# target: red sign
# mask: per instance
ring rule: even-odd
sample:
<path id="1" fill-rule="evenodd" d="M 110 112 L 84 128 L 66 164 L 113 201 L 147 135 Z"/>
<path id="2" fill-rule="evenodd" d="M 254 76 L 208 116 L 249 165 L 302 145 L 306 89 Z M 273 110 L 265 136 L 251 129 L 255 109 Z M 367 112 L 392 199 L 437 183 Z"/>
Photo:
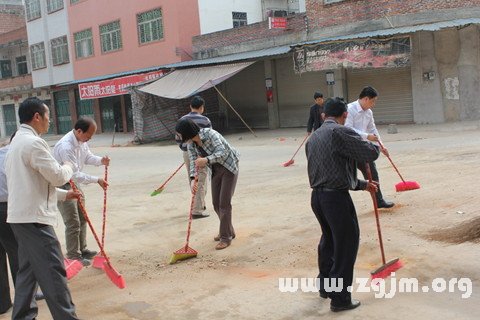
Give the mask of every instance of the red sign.
<path id="1" fill-rule="evenodd" d="M 156 79 L 163 75 L 163 70 L 146 73 L 133 75 L 124 77 L 101 81 L 88 83 L 79 84 L 80 97 L 82 100 L 87 99 L 93 99 L 111 96 L 119 95 L 128 94 L 127 87 L 133 86 L 149 81 Z"/>
<path id="2" fill-rule="evenodd" d="M 286 29 L 287 25 L 287 18 L 283 17 L 269 17 L 269 29 Z"/>

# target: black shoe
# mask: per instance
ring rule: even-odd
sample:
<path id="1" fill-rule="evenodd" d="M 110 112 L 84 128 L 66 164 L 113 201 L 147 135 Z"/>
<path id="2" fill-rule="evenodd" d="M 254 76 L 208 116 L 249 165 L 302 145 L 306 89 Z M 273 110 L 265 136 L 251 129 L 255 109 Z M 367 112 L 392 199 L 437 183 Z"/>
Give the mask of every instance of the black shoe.
<path id="1" fill-rule="evenodd" d="M 195 219 L 199 219 L 209 217 L 209 214 L 204 212 L 202 213 L 198 213 L 192 214 L 192 218 Z"/>
<path id="2" fill-rule="evenodd" d="M 39 290 L 35 295 L 35 300 L 37 301 L 44 300 L 45 298 L 44 294 Z"/>
<path id="3" fill-rule="evenodd" d="M 324 290 L 320 290 L 319 292 L 319 296 L 324 299 L 325 299 L 329 298 L 328 293 Z"/>
<path id="4" fill-rule="evenodd" d="M 383 200 L 382 200 L 378 202 L 377 207 L 380 208 L 392 208 L 395 204 L 392 202 L 387 201 Z"/>
<path id="5" fill-rule="evenodd" d="M 83 258 L 84 257 L 79 257 L 77 258 L 69 258 L 67 259 L 73 260 L 77 260 L 82 263 L 83 266 L 86 267 L 90 266 L 91 264 L 91 260 Z"/>
<path id="6" fill-rule="evenodd" d="M 94 251 L 86 249 L 84 250 L 82 250 L 82 254 L 81 254 L 83 259 L 88 259 L 88 260 L 92 259 L 97 255 L 97 251 Z"/>
<path id="7" fill-rule="evenodd" d="M 360 301 L 352 299 L 350 303 L 346 305 L 341 305 L 337 306 L 331 305 L 330 308 L 332 312 L 337 312 L 351 310 L 356 308 L 360 306 Z"/>

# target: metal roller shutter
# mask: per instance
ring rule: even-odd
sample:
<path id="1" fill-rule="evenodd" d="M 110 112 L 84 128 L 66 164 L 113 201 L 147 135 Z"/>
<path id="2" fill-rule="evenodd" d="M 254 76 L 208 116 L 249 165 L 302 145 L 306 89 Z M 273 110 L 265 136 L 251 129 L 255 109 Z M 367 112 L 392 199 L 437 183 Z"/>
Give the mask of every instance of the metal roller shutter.
<path id="1" fill-rule="evenodd" d="M 368 85 L 372 86 L 378 91 L 379 95 L 376 105 L 373 109 L 372 108 L 376 124 L 405 123 L 413 123 L 413 102 L 412 95 L 411 72 L 410 67 L 406 68 L 370 69 L 348 69 L 347 74 L 348 102 L 356 100 L 362 88 Z"/>
<path id="2" fill-rule="evenodd" d="M 293 61 L 291 57 L 276 60 L 276 65 L 277 85 L 279 109 L 280 127 L 306 127 L 308 120 L 310 107 L 314 104 L 313 96 L 315 91 L 320 90 L 326 97 L 327 89 L 325 79 L 325 72 L 308 72 L 300 75 L 294 73 Z"/>

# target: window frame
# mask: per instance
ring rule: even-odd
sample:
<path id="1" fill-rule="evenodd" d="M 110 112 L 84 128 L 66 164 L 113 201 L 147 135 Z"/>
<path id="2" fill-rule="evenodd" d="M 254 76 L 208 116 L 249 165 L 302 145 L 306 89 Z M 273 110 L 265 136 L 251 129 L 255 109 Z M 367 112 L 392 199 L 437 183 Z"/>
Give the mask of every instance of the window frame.
<path id="1" fill-rule="evenodd" d="M 27 56 L 25 55 L 23 56 L 19 56 L 15 57 L 15 62 L 17 70 L 18 77 L 19 76 L 28 75 L 28 67 Z M 20 63 L 23 67 L 24 64 L 26 72 L 24 73 L 20 73 Z M 24 61 L 19 61 L 20 58 L 24 58 Z"/>
<path id="2" fill-rule="evenodd" d="M 80 59 L 84 59 L 89 57 L 94 56 L 93 32 L 92 28 L 88 28 L 88 29 L 81 30 L 77 32 L 73 33 L 73 37 L 75 52 L 75 57 L 77 60 Z M 83 53 L 85 50 L 85 46 L 90 46 L 90 54 L 81 56 L 78 55 L 78 49 L 77 45 L 78 43 L 81 47 Z M 82 39 L 78 40 L 76 38 L 77 35 L 86 31 L 90 31 L 90 37 L 86 37 Z M 84 43 L 88 44 L 84 45 Z M 88 51 L 88 47 L 86 48 Z"/>
<path id="3" fill-rule="evenodd" d="M 46 58 L 45 45 L 43 41 L 38 43 L 30 45 L 30 50 L 31 62 L 32 70 L 37 70 L 42 69 L 47 67 L 46 62 Z M 42 53 L 41 58 L 43 65 L 39 66 L 37 64 L 38 60 L 36 59 L 37 55 L 41 52 Z M 33 48 L 34 48 L 41 45 L 42 46 L 41 50 L 35 50 L 34 52 Z"/>
<path id="4" fill-rule="evenodd" d="M 324 5 L 328 5 L 336 3 L 346 1 L 344 0 L 324 0 Z"/>
<path id="5" fill-rule="evenodd" d="M 123 44 L 121 30 L 121 23 L 120 19 L 113 21 L 100 25 L 99 24 L 100 41 L 100 45 L 102 54 L 104 54 L 118 51 L 122 49 L 123 48 Z M 118 23 L 118 29 L 112 30 L 107 31 L 102 33 L 102 27 L 107 27 L 108 25 L 115 24 L 113 23 Z M 111 46 L 109 50 L 105 50 L 104 44 L 104 40 L 108 35 L 108 39 L 110 46 Z M 118 41 L 116 48 L 114 48 L 113 43 L 113 36 L 111 35 L 118 33 L 116 37 L 117 37 Z"/>
<path id="6" fill-rule="evenodd" d="M 232 22 L 233 28 L 237 28 L 248 25 L 248 17 L 247 12 L 244 12 L 232 11 Z M 245 19 L 241 18 L 235 17 L 236 13 L 237 15 L 240 14 L 245 15 Z"/>
<path id="7" fill-rule="evenodd" d="M 41 5 L 40 0 L 25 0 L 25 14 L 28 22 L 36 19 L 41 18 Z M 31 9 L 34 4 L 35 4 L 35 7 L 36 11 L 34 11 L 35 15 L 32 14 L 32 9 Z"/>
<path id="8" fill-rule="evenodd" d="M 141 45 L 149 44 L 150 43 L 160 41 L 164 39 L 163 13 L 162 8 L 155 8 L 153 9 L 136 14 L 137 28 L 138 43 Z M 159 16 L 150 20 L 140 22 L 139 20 L 142 15 L 150 13 L 155 11 L 159 11 Z M 142 31 L 146 35 L 147 31 L 144 30 L 148 28 L 150 40 L 142 41 Z M 154 30 L 153 32 L 154 25 L 158 20 L 158 38 L 154 38 Z M 146 39 L 149 37 L 145 36 L 144 38 Z M 144 29 L 142 30 L 142 26 Z"/>
<path id="9" fill-rule="evenodd" d="M 46 0 L 47 8 L 47 13 L 50 14 L 55 12 L 64 9 L 64 1 L 62 0 Z M 51 8 L 52 4 L 52 3 L 57 5 L 58 7 L 53 8 L 53 9 Z"/>
<path id="10" fill-rule="evenodd" d="M 50 40 L 51 57 L 53 66 L 57 66 L 65 64 L 68 64 L 70 61 L 68 49 L 68 39 L 66 35 L 59 37 Z M 61 60 L 56 62 L 56 58 L 61 58 Z M 61 43 L 53 43 L 56 41 L 60 41 L 61 39 Z"/>

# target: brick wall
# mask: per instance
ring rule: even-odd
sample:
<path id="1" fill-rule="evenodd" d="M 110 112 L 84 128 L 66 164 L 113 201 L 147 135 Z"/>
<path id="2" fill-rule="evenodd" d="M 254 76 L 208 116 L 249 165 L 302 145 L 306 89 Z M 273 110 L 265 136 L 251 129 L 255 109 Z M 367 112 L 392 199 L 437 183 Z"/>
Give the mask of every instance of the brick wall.
<path id="1" fill-rule="evenodd" d="M 384 16 L 391 16 L 429 12 L 444 9 L 453 9 L 457 8 L 462 9 L 473 7 L 480 7 L 480 0 L 382 0 L 346 0 L 329 4 L 324 4 L 324 0 L 306 0 L 306 8 L 309 26 L 312 30 L 325 27 L 382 18 Z"/>
<path id="2" fill-rule="evenodd" d="M 202 52 L 210 57 L 215 56 L 214 49 L 220 47 L 224 47 L 261 39 L 265 39 L 282 36 L 290 34 L 298 33 L 306 29 L 305 18 L 305 14 L 297 14 L 287 18 L 287 29 L 268 29 L 268 21 L 259 22 L 238 28 L 231 29 L 193 37 L 193 49 L 194 53 L 200 53 L 200 57 Z"/>
<path id="3" fill-rule="evenodd" d="M 27 39 L 27 35 L 26 26 L 24 25 L 18 29 L 14 30 L 1 34 L 0 35 L 0 45 L 16 42 L 19 40 L 24 40 L 26 43 Z"/>
<path id="4" fill-rule="evenodd" d="M 18 90 L 28 90 L 32 88 L 33 87 L 32 82 L 32 78 L 31 74 L 29 74 L 25 75 L 2 79 L 0 79 L 0 93 L 7 93 L 11 92 L 15 88 Z"/>
<path id="5" fill-rule="evenodd" d="M 0 5 L 0 34 L 2 34 L 20 28 L 26 24 L 25 21 L 23 6 L 11 5 Z"/>

